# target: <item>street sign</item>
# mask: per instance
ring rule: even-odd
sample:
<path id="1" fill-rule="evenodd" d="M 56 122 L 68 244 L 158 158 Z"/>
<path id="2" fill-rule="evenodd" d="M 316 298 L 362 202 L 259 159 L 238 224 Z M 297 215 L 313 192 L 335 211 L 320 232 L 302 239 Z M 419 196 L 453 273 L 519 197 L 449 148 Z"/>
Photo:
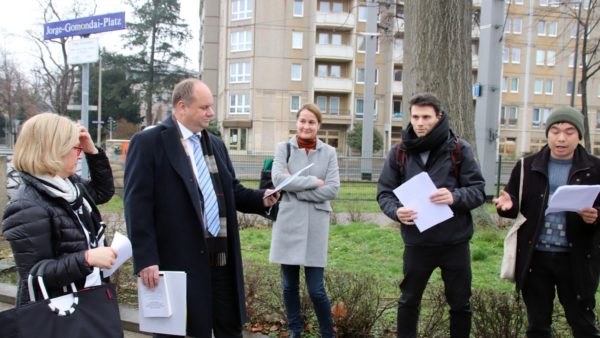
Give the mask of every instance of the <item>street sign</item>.
<path id="1" fill-rule="evenodd" d="M 99 44 L 98 39 L 92 38 L 82 38 L 84 39 L 70 40 L 68 41 L 66 46 L 67 50 L 67 62 L 72 65 L 77 64 L 96 63 L 99 59 Z"/>
<path id="2" fill-rule="evenodd" d="M 44 24 L 44 40 L 48 40 L 58 38 L 72 36 L 85 35 L 109 31 L 125 29 L 125 12 L 117 12 L 100 15 L 61 21 L 48 23 Z"/>
<path id="3" fill-rule="evenodd" d="M 92 120 L 91 123 L 94 124 L 104 124 L 104 121 Z"/>

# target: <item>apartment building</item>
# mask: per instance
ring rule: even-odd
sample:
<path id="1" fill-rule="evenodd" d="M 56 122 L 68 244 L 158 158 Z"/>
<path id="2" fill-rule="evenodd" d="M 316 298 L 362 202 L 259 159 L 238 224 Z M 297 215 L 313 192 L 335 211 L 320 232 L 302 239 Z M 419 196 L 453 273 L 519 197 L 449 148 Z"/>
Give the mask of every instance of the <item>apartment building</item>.
<path id="1" fill-rule="evenodd" d="M 277 142 L 289 139 L 295 132 L 295 112 L 306 102 L 315 102 L 324 113 L 319 138 L 337 148 L 339 155 L 352 154 L 346 136 L 363 117 L 364 105 L 366 2 L 356 0 L 228 0 L 205 2 L 207 16 L 212 18 L 206 30 L 206 50 L 214 57 L 204 57 L 213 66 L 203 73 L 215 83 L 215 99 L 222 136 L 232 154 L 272 153 Z M 507 15 L 504 38 L 502 92 L 499 138 L 499 151 L 507 157 L 517 157 L 524 153 L 538 150 L 545 143 L 544 120 L 554 106 L 569 104 L 572 81 L 574 41 L 572 30 L 574 21 L 567 12 L 568 8 L 550 0 L 506 0 Z M 402 129 L 408 122 L 402 109 L 403 21 L 401 17 L 403 0 L 381 1 L 378 25 L 380 34 L 377 45 L 374 127 L 384 136 L 384 149 L 375 155 L 382 155 L 399 140 Z M 595 135 L 600 129 L 600 83 L 597 76 L 587 87 L 590 94 L 590 121 L 596 152 L 600 154 L 600 136 Z M 479 29 L 475 24 L 473 31 L 473 82 L 476 82 Z M 481 6 L 481 0 L 474 0 L 474 10 Z"/>
<path id="2" fill-rule="evenodd" d="M 516 158 L 524 154 L 537 151 L 546 143 L 545 130 L 545 120 L 554 107 L 570 104 L 573 85 L 573 74 L 575 70 L 577 84 L 581 79 L 581 64 L 575 69 L 575 50 L 577 27 L 575 18 L 578 13 L 579 0 L 569 2 L 554 0 L 506 0 L 507 13 L 504 30 L 502 93 L 500 117 L 499 152 L 509 158 Z M 588 84 L 588 115 L 594 154 L 600 155 L 600 78 L 597 74 Z M 575 100 L 575 107 L 581 108 L 581 86 L 578 84 Z M 588 9 L 589 1 L 583 1 L 583 16 Z M 592 33 L 596 41 L 600 35 L 597 31 Z M 580 38 L 578 59 L 581 59 L 581 40 Z"/>

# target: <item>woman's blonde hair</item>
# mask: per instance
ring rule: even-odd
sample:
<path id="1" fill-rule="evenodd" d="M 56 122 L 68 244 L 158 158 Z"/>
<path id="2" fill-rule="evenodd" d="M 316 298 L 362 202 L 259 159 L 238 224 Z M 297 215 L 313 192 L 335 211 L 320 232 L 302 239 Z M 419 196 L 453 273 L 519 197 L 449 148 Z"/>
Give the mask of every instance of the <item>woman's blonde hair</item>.
<path id="1" fill-rule="evenodd" d="M 79 144 L 79 130 L 74 122 L 67 118 L 53 113 L 42 113 L 32 117 L 25 122 L 22 127 L 16 142 L 12 161 L 16 170 L 35 175 L 41 175 L 45 174 L 55 176 L 62 170 L 64 165 L 63 158 L 71 149 Z"/>

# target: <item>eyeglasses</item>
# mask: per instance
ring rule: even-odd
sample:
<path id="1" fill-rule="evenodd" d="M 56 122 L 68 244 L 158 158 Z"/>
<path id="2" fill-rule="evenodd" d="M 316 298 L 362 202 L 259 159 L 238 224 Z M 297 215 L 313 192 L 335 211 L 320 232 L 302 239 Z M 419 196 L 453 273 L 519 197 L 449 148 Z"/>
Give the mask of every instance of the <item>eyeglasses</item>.
<path id="1" fill-rule="evenodd" d="M 83 149 L 83 147 L 78 146 L 74 146 L 76 147 L 73 147 L 73 149 L 76 149 L 77 155 L 78 156 L 80 155 Z"/>

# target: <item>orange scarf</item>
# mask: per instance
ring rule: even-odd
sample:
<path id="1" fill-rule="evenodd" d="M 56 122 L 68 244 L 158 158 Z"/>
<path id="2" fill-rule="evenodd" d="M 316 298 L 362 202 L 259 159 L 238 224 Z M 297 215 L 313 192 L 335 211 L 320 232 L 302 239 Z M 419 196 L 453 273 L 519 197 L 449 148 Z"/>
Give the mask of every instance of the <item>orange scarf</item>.
<path id="1" fill-rule="evenodd" d="M 308 156 L 310 149 L 316 149 L 317 138 L 308 139 L 304 139 L 297 136 L 297 141 L 299 148 L 305 149 L 305 150 Z"/>

